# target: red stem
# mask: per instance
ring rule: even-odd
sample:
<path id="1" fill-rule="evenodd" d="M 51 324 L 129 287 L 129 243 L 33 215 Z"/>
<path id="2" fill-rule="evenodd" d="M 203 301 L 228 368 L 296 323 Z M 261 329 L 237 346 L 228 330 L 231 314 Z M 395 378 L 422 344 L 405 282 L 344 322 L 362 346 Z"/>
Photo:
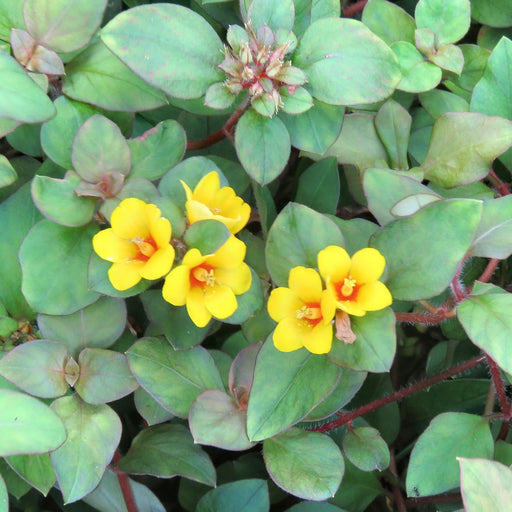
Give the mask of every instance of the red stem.
<path id="1" fill-rule="evenodd" d="M 395 504 L 397 508 L 398 512 L 406 512 L 406 507 L 405 502 L 400 489 L 397 485 L 392 485 L 393 495 Z M 398 479 L 398 475 L 395 458 L 394 449 L 390 449 L 390 464 L 389 468 L 394 477 Z"/>
<path id="2" fill-rule="evenodd" d="M 407 508 L 415 508 L 419 506 L 435 503 L 448 503 L 461 501 L 461 493 L 454 493 L 452 494 L 444 494 L 431 496 L 412 498 L 407 499 L 406 504 Z"/>
<path id="3" fill-rule="evenodd" d="M 456 313 L 455 310 L 450 310 L 440 309 L 435 313 L 407 313 L 395 312 L 396 321 L 401 322 L 420 323 L 424 324 L 433 325 L 438 324 L 447 319 L 454 317 Z"/>
<path id="4" fill-rule="evenodd" d="M 481 275 L 477 280 L 481 282 L 487 283 L 490 279 L 492 276 L 498 265 L 500 260 L 496 258 L 491 258 L 487 266 L 484 271 Z"/>
<path id="5" fill-rule="evenodd" d="M 497 439 L 505 440 L 508 434 L 511 416 L 512 416 L 512 407 L 507 397 L 503 381 L 501 377 L 499 368 L 494 360 L 487 354 L 486 354 L 488 366 L 493 380 L 494 388 L 497 394 L 503 416 L 502 424 Z"/>
<path id="6" fill-rule="evenodd" d="M 368 1 L 369 0 L 359 0 L 359 1 L 343 9 L 343 16 L 345 17 L 349 17 L 353 16 L 357 14 L 363 10 Z"/>
<path id="7" fill-rule="evenodd" d="M 204 138 L 204 139 L 193 141 L 188 141 L 186 147 L 186 151 L 202 149 L 210 146 L 218 142 L 231 135 L 231 132 L 233 128 L 247 108 L 249 103 L 249 100 L 247 96 L 241 103 L 222 128 Z"/>
<path id="8" fill-rule="evenodd" d="M 491 177 L 491 181 L 498 191 L 502 196 L 505 196 L 510 194 L 510 192 L 507 185 L 503 182 L 501 180 L 495 173 L 493 169 L 491 169 L 489 173 L 490 177 Z"/>
<path id="9" fill-rule="evenodd" d="M 457 374 L 468 370 L 483 362 L 486 358 L 486 354 L 481 354 L 473 358 L 408 387 L 364 405 L 348 413 L 341 413 L 339 418 L 319 426 L 309 429 L 313 431 L 324 432 L 328 432 L 337 428 L 361 416 L 391 403 L 395 402 L 429 387 Z"/>
<path id="10" fill-rule="evenodd" d="M 117 467 L 118 462 L 121 457 L 118 449 L 116 449 L 113 460 L 114 464 L 114 468 L 113 469 L 117 476 L 123 496 L 127 510 L 127 512 L 138 512 L 138 508 L 137 508 L 129 481 L 128 475 Z"/>

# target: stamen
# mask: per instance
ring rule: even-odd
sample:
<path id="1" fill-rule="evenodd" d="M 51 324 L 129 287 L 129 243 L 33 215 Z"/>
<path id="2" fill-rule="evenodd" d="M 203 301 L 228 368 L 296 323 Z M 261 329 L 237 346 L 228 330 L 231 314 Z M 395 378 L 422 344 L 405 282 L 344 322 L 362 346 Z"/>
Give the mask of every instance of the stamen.
<path id="1" fill-rule="evenodd" d="M 202 267 L 195 267 L 192 272 L 193 277 L 199 282 L 204 283 L 208 286 L 215 286 L 215 275 L 213 269 L 207 270 Z"/>
<path id="2" fill-rule="evenodd" d="M 318 307 L 308 307 L 307 305 L 303 305 L 300 309 L 296 311 L 296 318 L 300 320 L 300 319 L 311 320 L 317 320 L 322 318 L 321 309 Z"/>
<path id="3" fill-rule="evenodd" d="M 343 296 L 348 297 L 353 294 L 353 290 L 357 283 L 355 279 L 354 280 L 351 276 L 347 276 L 349 277 L 345 278 L 343 284 L 341 288 L 341 293 Z"/>
<path id="4" fill-rule="evenodd" d="M 154 245 L 152 243 L 145 240 L 140 237 L 137 237 L 131 240 L 133 244 L 137 245 L 138 249 L 141 254 L 142 255 L 148 258 L 149 258 L 154 254 L 156 249 Z"/>

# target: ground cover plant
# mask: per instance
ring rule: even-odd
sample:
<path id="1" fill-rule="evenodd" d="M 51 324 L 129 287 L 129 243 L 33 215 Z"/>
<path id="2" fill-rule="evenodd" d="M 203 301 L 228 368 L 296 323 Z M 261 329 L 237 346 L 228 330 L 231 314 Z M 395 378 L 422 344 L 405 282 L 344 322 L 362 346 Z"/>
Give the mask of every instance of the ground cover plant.
<path id="1" fill-rule="evenodd" d="M 220 512 L 509 511 L 512 498 L 511 398 L 512 370 L 512 195 L 512 10 L 507 0 L 375 0 L 339 3 L 333 0 L 194 0 L 160 4 L 141 0 L 0 0 L 0 495 L 0 511 L 135 512 L 163 511 Z"/>

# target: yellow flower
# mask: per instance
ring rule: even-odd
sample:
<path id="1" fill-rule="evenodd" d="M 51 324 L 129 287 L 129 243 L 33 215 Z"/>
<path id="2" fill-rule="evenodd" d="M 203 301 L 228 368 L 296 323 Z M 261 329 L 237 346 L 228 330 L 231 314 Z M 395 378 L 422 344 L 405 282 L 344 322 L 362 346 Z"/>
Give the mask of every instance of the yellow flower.
<path id="1" fill-rule="evenodd" d="M 303 347 L 315 354 L 322 354 L 330 351 L 333 338 L 333 327 L 331 323 L 335 313 L 335 303 L 333 297 L 327 290 L 323 290 L 322 284 L 319 274 L 313 269 L 298 266 L 290 270 L 288 287 L 279 287 L 271 292 L 268 303 L 268 311 L 270 315 L 278 324 L 273 335 L 274 344 L 278 350 L 285 352 L 296 350 Z"/>
<path id="2" fill-rule="evenodd" d="M 159 209 L 154 204 L 148 204 L 138 198 L 129 198 L 122 201 L 111 215 L 111 228 L 100 231 L 93 238 L 93 248 L 100 258 L 113 262 L 107 274 L 114 288 L 118 290 L 126 290 L 137 284 L 142 278 L 153 280 L 160 278 L 167 274 L 172 267 L 175 255 L 175 251 L 170 243 L 171 237 L 171 226 L 168 220 L 162 217 Z"/>
<path id="3" fill-rule="evenodd" d="M 219 319 L 225 319 L 234 313 L 238 306 L 236 296 L 245 292 L 250 288 L 252 278 L 250 268 L 243 262 L 247 248 L 244 243 L 232 235 L 214 254 L 202 255 L 198 249 L 192 248 L 185 255 L 181 264 L 172 270 L 165 280 L 162 292 L 164 299 L 173 305 L 178 306 L 186 305 L 187 311 L 194 324 L 200 327 L 205 327 L 212 317 Z"/>
<path id="4" fill-rule="evenodd" d="M 226 187 L 220 188 L 219 175 L 215 170 L 203 177 L 192 192 L 187 184 L 181 181 L 187 195 L 186 209 L 188 220 L 190 224 L 203 220 L 212 219 L 217 220 L 225 224 L 231 233 L 236 234 L 247 224 L 251 211 L 250 206 L 237 196 L 231 187 Z"/>
<path id="5" fill-rule="evenodd" d="M 368 311 L 374 311 L 382 309 L 392 304 L 392 297 L 386 286 L 378 280 L 384 271 L 385 259 L 380 252 L 372 248 L 365 248 L 356 252 L 351 258 L 343 247 L 329 246 L 318 253 L 318 265 L 319 271 L 326 284 L 327 290 L 329 290 L 335 299 L 337 308 L 351 315 L 362 316 Z"/>

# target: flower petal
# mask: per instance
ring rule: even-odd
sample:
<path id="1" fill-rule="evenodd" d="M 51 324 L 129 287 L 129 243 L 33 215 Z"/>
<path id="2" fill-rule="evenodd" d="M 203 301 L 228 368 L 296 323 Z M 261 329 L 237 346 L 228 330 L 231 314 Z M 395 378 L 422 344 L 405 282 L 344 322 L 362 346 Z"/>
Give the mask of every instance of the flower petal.
<path id="1" fill-rule="evenodd" d="M 145 207 L 148 205 L 143 201 L 136 198 L 129 198 L 123 200 L 119 205 L 112 213 L 110 221 L 113 231 L 120 237 L 129 240 L 137 237 L 146 238 L 149 236 L 149 228 L 146 221 L 146 216 Z"/>
<path id="2" fill-rule="evenodd" d="M 150 234 L 156 244 L 157 248 L 161 248 L 169 244 L 171 239 L 172 233 L 172 229 L 169 220 L 165 218 L 160 216 L 160 212 L 158 209 L 158 216 L 149 218 L 148 223 Z M 153 206 L 152 204 L 147 206 Z"/>
<path id="3" fill-rule="evenodd" d="M 352 256 L 350 274 L 356 280 L 358 284 L 363 284 L 377 281 L 384 271 L 385 263 L 385 259 L 379 251 L 373 248 L 365 248 L 358 251 Z"/>
<path id="4" fill-rule="evenodd" d="M 140 282 L 141 278 L 140 272 L 144 263 L 136 261 L 130 261 L 132 262 L 120 263 L 114 263 L 110 268 L 108 272 L 108 276 L 111 283 L 116 290 L 123 291 L 128 289 L 134 286 Z"/>
<path id="5" fill-rule="evenodd" d="M 220 181 L 218 173 L 216 171 L 212 171 L 203 177 L 199 182 L 194 189 L 192 197 L 196 200 L 210 206 L 219 190 L 220 186 Z"/>
<path id="6" fill-rule="evenodd" d="M 284 318 L 277 326 L 273 334 L 273 341 L 276 348 L 283 352 L 290 352 L 301 348 L 304 346 L 303 341 L 304 337 L 308 334 L 309 328 L 294 318 Z"/>
<path id="7" fill-rule="evenodd" d="M 195 325 L 202 328 L 206 326 L 210 320 L 212 315 L 205 307 L 203 291 L 200 287 L 191 288 L 186 298 L 186 306 L 188 314 Z"/>
<path id="8" fill-rule="evenodd" d="M 244 260 L 246 252 L 246 244 L 232 235 L 214 254 L 206 257 L 206 262 L 216 268 L 224 267 L 225 268 L 233 268 L 239 266 Z"/>
<path id="9" fill-rule="evenodd" d="M 227 286 L 232 289 L 235 295 L 239 295 L 246 292 L 251 287 L 252 277 L 251 271 L 248 265 L 243 263 L 235 268 L 217 268 L 215 271 L 215 278 L 218 283 Z"/>
<path id="10" fill-rule="evenodd" d="M 357 302 L 353 301 L 336 301 L 336 305 L 338 309 L 344 311 L 350 315 L 357 316 L 363 316 L 366 314 L 366 310 L 361 307 Z"/>
<path id="11" fill-rule="evenodd" d="M 290 288 L 280 287 L 272 291 L 269 298 L 267 307 L 269 315 L 274 321 L 279 322 L 286 318 L 296 318 L 296 313 L 304 304 Z"/>
<path id="12" fill-rule="evenodd" d="M 137 256 L 138 252 L 136 245 L 122 238 L 115 234 L 111 227 L 99 232 L 94 236 L 92 241 L 94 250 L 101 259 L 118 263 L 125 262 L 134 258 Z"/>
<path id="13" fill-rule="evenodd" d="M 188 185 L 182 180 L 180 180 L 180 182 L 184 188 L 185 190 L 187 201 L 191 200 L 192 196 L 192 191 Z"/>
<path id="14" fill-rule="evenodd" d="M 158 279 L 169 273 L 174 262 L 175 252 L 174 248 L 169 244 L 157 250 L 145 264 L 141 272 L 141 276 L 146 279 L 153 280 Z"/>
<path id="15" fill-rule="evenodd" d="M 319 252 L 317 257 L 319 272 L 325 281 L 328 277 L 331 282 L 338 282 L 343 279 L 348 275 L 350 268 L 350 258 L 347 252 L 344 248 L 337 246 L 328 246 L 328 247 Z"/>
<path id="16" fill-rule="evenodd" d="M 206 258 L 205 256 L 202 256 L 199 250 L 194 248 L 188 251 L 185 255 L 182 261 L 182 264 L 190 268 L 196 267 L 204 262 Z"/>
<path id="17" fill-rule="evenodd" d="M 336 301 L 332 293 L 328 290 L 324 290 L 322 293 L 321 302 L 321 310 L 323 319 L 323 323 L 330 323 L 334 317 L 336 312 Z"/>
<path id="18" fill-rule="evenodd" d="M 205 204 L 195 200 L 190 200 L 186 202 L 186 211 L 188 220 L 190 224 L 203 220 L 215 218 L 210 209 Z"/>
<path id="19" fill-rule="evenodd" d="M 163 298 L 172 305 L 181 306 L 186 304 L 187 296 L 190 290 L 190 268 L 184 265 L 180 265 L 172 270 L 167 276 L 164 283 L 162 291 Z"/>
<path id="20" fill-rule="evenodd" d="M 333 337 L 333 328 L 331 324 L 319 324 L 312 329 L 308 336 L 304 336 L 304 345 L 308 351 L 314 354 L 323 354 L 328 353 L 331 349 Z"/>
<path id="21" fill-rule="evenodd" d="M 212 287 L 206 287 L 205 291 L 204 302 L 206 308 L 215 318 L 222 319 L 229 317 L 235 312 L 238 307 L 238 303 L 234 293 L 228 286 L 217 285 Z"/>
<path id="22" fill-rule="evenodd" d="M 362 285 L 358 292 L 356 301 L 359 306 L 367 311 L 376 311 L 384 308 L 392 304 L 392 298 L 391 294 L 385 285 L 380 280 Z"/>
<path id="23" fill-rule="evenodd" d="M 322 284 L 320 276 L 316 270 L 299 266 L 291 269 L 289 275 L 289 288 L 305 303 L 311 303 L 320 302 L 322 293 Z"/>

